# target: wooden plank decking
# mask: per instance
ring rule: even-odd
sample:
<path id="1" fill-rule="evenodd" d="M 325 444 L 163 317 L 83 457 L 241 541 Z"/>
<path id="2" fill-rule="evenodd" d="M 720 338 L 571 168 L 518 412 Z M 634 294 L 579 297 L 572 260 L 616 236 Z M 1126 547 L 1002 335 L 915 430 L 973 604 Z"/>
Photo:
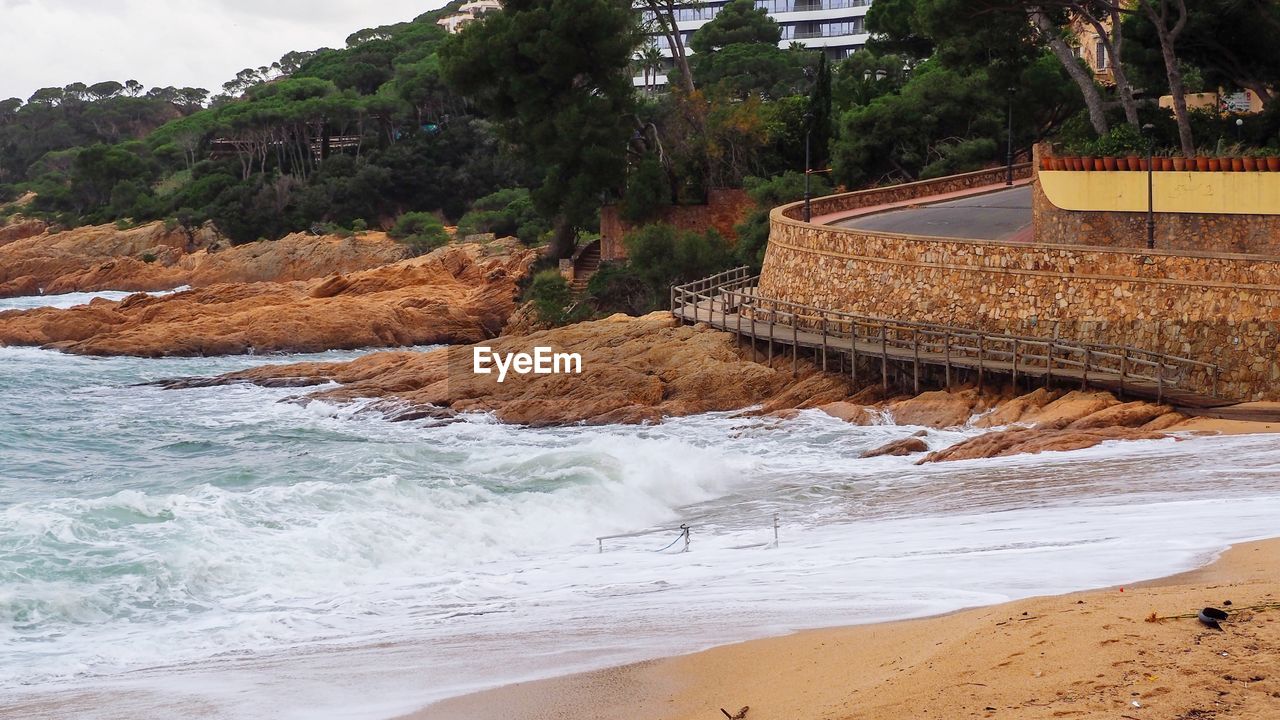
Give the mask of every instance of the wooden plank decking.
<path id="1" fill-rule="evenodd" d="M 1054 386 L 1094 387 L 1186 408 L 1215 408 L 1234 404 L 1217 395 L 1219 370 L 1215 365 L 1146 351 L 1138 348 L 1021 337 L 952 327 L 864 317 L 761 297 L 755 291 L 755 278 L 747 276 L 745 267 L 672 289 L 672 314 L 688 323 L 703 322 L 745 338 L 766 342 L 769 358 L 789 353 L 795 370 L 802 350 L 826 370 L 833 361 L 856 382 L 871 380 L 857 375 L 874 367 L 876 380 L 888 386 L 890 374 L 908 374 L 916 392 L 920 392 L 922 371 L 941 369 L 946 387 L 963 372 L 983 383 L 991 375 Z"/>

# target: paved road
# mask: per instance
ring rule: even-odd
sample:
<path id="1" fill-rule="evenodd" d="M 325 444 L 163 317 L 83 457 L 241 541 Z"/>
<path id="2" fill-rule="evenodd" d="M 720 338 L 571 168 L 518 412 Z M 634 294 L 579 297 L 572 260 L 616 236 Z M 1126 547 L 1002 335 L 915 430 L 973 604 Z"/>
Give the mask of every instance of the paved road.
<path id="1" fill-rule="evenodd" d="M 991 240 L 1007 240 L 1026 232 L 1032 226 L 1032 196 L 1030 187 L 1018 187 L 1011 189 L 973 197 L 864 216 L 833 223 L 837 226 L 877 231 L 931 236 Z"/>

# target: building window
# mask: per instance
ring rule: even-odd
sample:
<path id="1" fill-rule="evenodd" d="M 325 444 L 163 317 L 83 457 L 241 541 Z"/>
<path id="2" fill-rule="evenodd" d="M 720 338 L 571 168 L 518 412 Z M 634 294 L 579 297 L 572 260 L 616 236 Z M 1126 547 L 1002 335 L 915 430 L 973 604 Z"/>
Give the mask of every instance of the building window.
<path id="1" fill-rule="evenodd" d="M 1095 53 L 1096 63 L 1098 71 L 1103 71 L 1108 69 L 1108 57 L 1105 44 L 1101 39 L 1096 42 Z"/>

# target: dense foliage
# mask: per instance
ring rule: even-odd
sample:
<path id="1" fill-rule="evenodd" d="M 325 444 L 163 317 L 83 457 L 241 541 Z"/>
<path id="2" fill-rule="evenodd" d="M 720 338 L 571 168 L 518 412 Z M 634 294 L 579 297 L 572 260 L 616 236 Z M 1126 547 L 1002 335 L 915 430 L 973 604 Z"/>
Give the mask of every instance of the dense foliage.
<path id="1" fill-rule="evenodd" d="M 550 245 L 550 260 L 570 256 L 584 233 L 596 229 L 601 205 L 612 203 L 635 230 L 627 240 L 630 261 L 605 266 L 589 285 L 587 303 L 599 311 L 645 311 L 665 304 L 667 285 L 738 264 L 760 266 L 767 240 L 767 209 L 802 197 L 807 145 L 813 193 L 934 177 L 1002 163 L 1009 141 L 1023 159 L 1043 139 L 1089 151 L 1132 152 L 1148 146 L 1213 153 L 1231 144 L 1280 146 L 1280 4 L 1262 0 L 1148 0 L 1125 2 L 974 0 L 875 0 L 866 20 L 874 38 L 867 48 L 837 62 L 800 45 L 779 48 L 780 27 L 750 0 L 731 0 L 687 40 L 673 33 L 669 0 L 506 0 L 501 8 L 448 37 L 435 21 L 461 4 L 456 1 L 409 22 L 358 31 L 339 49 L 291 52 L 269 66 L 244 69 L 215 95 L 199 88 L 145 88 L 133 81 L 39 89 L 29 100 L 0 101 L 0 200 L 35 191 L 34 212 L 68 224 L 165 219 L 190 225 L 212 221 L 237 243 L 315 228 L 387 228 L 420 253 L 447 241 L 446 223 L 457 222 L 459 237 L 487 232 Z M 715 187 L 746 187 L 759 207 L 737 227 L 738 243 L 661 224 L 672 205 L 701 203 Z M 1243 120 L 1219 110 L 1188 110 L 1187 93 L 1251 89 L 1264 100 L 1266 112 Z M 1103 85 L 1077 56 L 1073 27 L 1094 27 L 1110 59 L 1113 83 Z M 548 274 L 535 282 L 540 303 L 585 306 Z M 675 52 L 674 67 L 666 68 L 650 33 L 660 32 Z M 1158 95 L 1173 95 L 1173 113 L 1156 105 Z M 668 76 L 664 91 L 653 86 L 660 71 Z"/>
<path id="2" fill-rule="evenodd" d="M 211 220 L 235 242 L 275 237 L 320 225 L 389 227 L 402 212 L 434 212 L 440 220 L 458 220 L 478 199 L 504 189 L 528 185 L 533 169 L 514 155 L 487 118 L 468 111 L 468 102 L 444 85 L 438 51 L 446 36 L 434 21 L 445 9 L 405 23 L 362 31 L 349 37 L 346 49 L 291 53 L 270 67 L 241 71 L 206 108 L 207 91 L 162 89 L 141 95 L 112 87 L 39 91 L 27 104 L 13 99 L 0 104 L 0 182 L 16 183 L 39 194 L 34 208 L 66 224 L 171 218 L 190 224 Z M 536 242 L 538 233 L 530 230 L 526 238 Z"/>

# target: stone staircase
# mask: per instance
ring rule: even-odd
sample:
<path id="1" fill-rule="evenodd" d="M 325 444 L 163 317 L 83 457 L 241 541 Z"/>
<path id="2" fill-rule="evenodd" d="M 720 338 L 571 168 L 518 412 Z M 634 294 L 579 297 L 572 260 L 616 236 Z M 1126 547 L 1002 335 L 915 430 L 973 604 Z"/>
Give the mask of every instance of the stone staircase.
<path id="1" fill-rule="evenodd" d="M 579 295 L 585 292 L 589 281 L 599 269 L 601 262 L 601 241 L 597 240 L 577 250 L 573 258 L 574 268 L 574 280 L 569 284 L 574 293 Z"/>

